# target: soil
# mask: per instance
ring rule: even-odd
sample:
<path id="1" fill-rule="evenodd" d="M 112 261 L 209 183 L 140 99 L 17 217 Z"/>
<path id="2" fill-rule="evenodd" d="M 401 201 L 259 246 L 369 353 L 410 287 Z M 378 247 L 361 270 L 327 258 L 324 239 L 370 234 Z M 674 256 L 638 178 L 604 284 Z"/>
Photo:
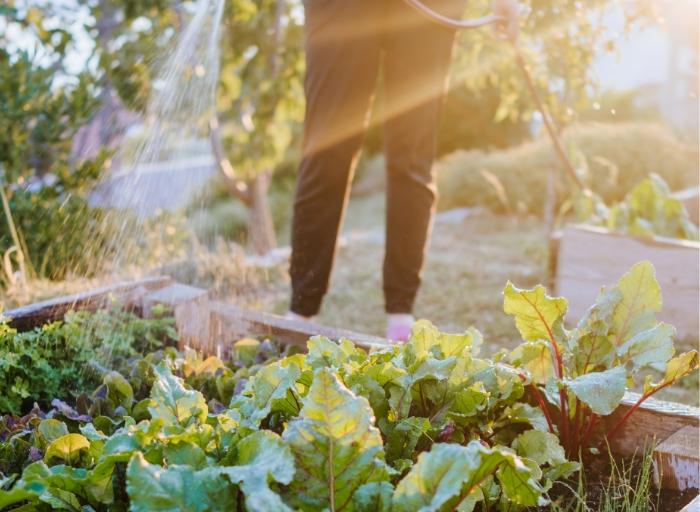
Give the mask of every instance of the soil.
<path id="1" fill-rule="evenodd" d="M 638 483 L 643 471 L 643 459 L 639 457 L 631 457 L 616 460 L 617 472 L 626 474 L 626 478 L 614 478 L 615 469 L 612 465 L 609 454 L 605 453 L 587 458 L 583 463 L 586 469 L 585 480 L 585 501 L 589 511 L 613 512 L 628 510 L 624 508 L 624 497 L 626 493 L 633 497 L 639 488 Z M 647 503 L 633 510 L 648 512 L 679 512 L 698 495 L 698 489 L 692 489 L 681 491 L 667 489 L 657 490 L 651 482 Z M 572 489 L 577 489 L 578 481 L 573 481 L 565 485 L 557 482 L 550 493 L 550 499 L 561 504 L 566 511 L 566 505 L 571 503 Z M 618 505 L 612 509 L 603 507 L 606 496 L 615 496 Z M 542 510 L 552 510 L 548 507 Z"/>

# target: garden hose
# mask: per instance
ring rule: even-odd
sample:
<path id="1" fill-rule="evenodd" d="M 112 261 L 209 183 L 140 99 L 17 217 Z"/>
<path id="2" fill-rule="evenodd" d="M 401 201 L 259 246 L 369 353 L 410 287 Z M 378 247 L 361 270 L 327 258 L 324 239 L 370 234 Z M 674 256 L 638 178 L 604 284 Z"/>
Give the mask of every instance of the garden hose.
<path id="1" fill-rule="evenodd" d="M 558 157 L 570 177 L 583 193 L 589 193 L 588 189 L 578 175 L 573 165 L 567 155 L 554 122 L 541 98 L 523 57 L 517 46 L 516 42 L 510 40 L 515 56 L 516 63 L 525 78 L 526 85 L 537 109 L 540 111 L 548 134 Z M 433 22 L 451 29 L 472 29 L 494 24 L 505 21 L 503 17 L 495 15 L 490 15 L 471 20 L 454 19 L 438 12 L 425 5 L 421 0 L 404 0 L 405 3 Z"/>

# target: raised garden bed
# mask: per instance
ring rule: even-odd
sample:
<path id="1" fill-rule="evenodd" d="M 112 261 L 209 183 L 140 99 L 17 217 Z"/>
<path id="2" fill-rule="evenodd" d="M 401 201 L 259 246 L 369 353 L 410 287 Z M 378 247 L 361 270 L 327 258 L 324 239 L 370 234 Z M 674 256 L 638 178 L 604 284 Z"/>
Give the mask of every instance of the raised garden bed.
<path id="1" fill-rule="evenodd" d="M 180 348 L 193 347 L 207 356 L 212 355 L 227 359 L 229 355 L 246 348 L 235 342 L 243 337 L 269 337 L 281 344 L 305 349 L 308 338 L 319 334 L 333 340 L 350 339 L 358 347 L 369 349 L 387 348 L 385 340 L 349 331 L 326 327 L 306 322 L 294 321 L 270 314 L 252 311 L 209 299 L 206 291 L 157 278 L 146 281 L 114 286 L 94 292 L 55 300 L 8 312 L 12 325 L 20 329 L 30 328 L 49 320 L 61 318 L 63 314 L 72 309 L 97 309 L 116 297 L 127 309 L 148 317 L 157 305 L 165 305 L 172 309 L 180 336 Z M 654 456 L 656 466 L 665 468 L 659 483 L 665 487 L 686 489 L 682 494 L 672 494 L 680 504 L 687 502 L 697 484 L 698 461 L 697 446 L 693 447 L 692 440 L 697 440 L 700 415 L 697 409 L 673 403 L 649 400 L 636 407 L 639 396 L 628 393 L 613 415 L 603 417 L 594 430 L 597 435 L 610 429 L 634 407 L 634 421 L 627 422 L 610 442 L 611 451 L 621 457 L 628 457 L 654 442 L 662 442 Z M 366 508 L 355 507 L 359 510 L 383 510 L 387 497 L 385 488 L 379 486 L 368 493 Z M 283 510 L 271 506 L 251 505 L 246 487 L 251 482 L 238 475 L 242 494 L 237 494 L 239 508 L 243 506 L 244 494 L 246 506 L 254 510 Z M 333 358 L 338 345 L 316 345 L 316 357 Z M 170 477 L 180 478 L 192 485 L 196 493 L 196 475 L 174 474 Z M 440 440 L 454 439 L 454 425 L 439 432 Z M 140 466 L 145 480 L 153 476 L 145 473 L 159 469 L 145 461 Z M 272 468 L 268 476 L 282 484 L 287 482 L 279 467 L 276 474 Z M 428 478 L 438 467 L 431 470 L 426 457 L 422 478 Z M 133 510 L 158 510 L 154 501 Z M 699 499 L 683 508 L 684 512 L 696 511 Z M 263 420 L 268 428 L 274 429 L 274 415 Z M 452 455 L 435 453 L 434 464 Z M 267 496 L 268 486 L 261 486 L 258 495 L 262 498 Z M 346 510 L 340 503 L 331 501 L 331 509 Z M 273 447 L 278 448 L 275 437 L 265 440 Z M 302 509 L 316 510 L 310 501 L 307 507 L 297 504 Z M 410 444 L 411 435 L 408 429 L 403 435 Z M 409 504 L 397 510 L 414 510 Z M 360 410 L 348 411 L 344 414 L 361 414 Z M 556 410 L 550 406 L 552 416 L 555 420 Z M 155 495 L 165 490 L 151 489 Z M 679 510 L 661 507 L 657 510 Z M 242 465 L 240 460 L 231 463 Z M 126 466 L 122 460 L 121 471 Z M 171 489 L 177 495 L 178 489 Z"/>
<path id="2" fill-rule="evenodd" d="M 700 270 L 698 264 L 700 257 L 700 243 L 659 237 L 645 238 L 610 232 L 602 228 L 583 225 L 567 226 L 556 234 L 552 244 L 555 257 L 554 281 L 556 294 L 566 297 L 569 301 L 569 317 L 580 318 L 595 299 L 602 287 L 614 282 L 635 263 L 642 260 L 650 260 L 656 269 L 656 276 L 664 293 L 663 309 L 659 315 L 660 319 L 674 325 L 680 338 L 686 337 L 697 340 L 699 336 L 698 313 L 700 309 Z"/>

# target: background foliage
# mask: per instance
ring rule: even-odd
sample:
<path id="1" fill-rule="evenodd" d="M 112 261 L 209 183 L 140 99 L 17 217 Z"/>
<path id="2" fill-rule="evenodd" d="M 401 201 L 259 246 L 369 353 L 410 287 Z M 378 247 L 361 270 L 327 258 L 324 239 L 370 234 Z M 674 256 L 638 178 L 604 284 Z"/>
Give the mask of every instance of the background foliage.
<path id="1" fill-rule="evenodd" d="M 63 73 L 66 62 L 66 52 L 73 36 L 63 27 L 47 29 L 44 22 L 45 14 L 36 9 L 20 10 L 9 5 L 0 12 L 0 16 L 21 26 L 35 37 L 36 44 L 32 49 L 14 48 L 6 34 L 0 36 L 0 104 L 4 113 L 0 116 L 0 158 L 1 184 L 19 231 L 21 250 L 40 275 L 56 278 L 63 277 L 69 268 L 83 274 L 94 269 L 93 251 L 88 249 L 88 245 L 96 249 L 106 243 L 101 212 L 87 207 L 86 194 L 98 178 L 107 161 L 107 152 L 100 152 L 91 160 L 75 161 L 71 154 L 72 140 L 78 130 L 91 116 L 98 104 L 94 78 L 87 70 L 70 76 Z M 16 245 L 10 234 L 8 219 L 5 215 L 0 225 L 0 251 L 5 254 Z M 4 278 L 13 272 L 6 262 Z"/>
<path id="2" fill-rule="evenodd" d="M 564 132 L 565 146 L 573 149 L 572 155 L 587 184 L 608 203 L 621 200 L 629 190 L 652 172 L 661 175 L 673 191 L 697 184 L 695 170 L 698 156 L 697 148 L 681 141 L 668 129 L 660 125 L 633 123 L 612 124 L 592 124 L 575 126 Z M 496 152 L 470 151 L 458 151 L 444 158 L 437 166 L 441 209 L 462 206 L 483 206 L 498 212 L 525 212 L 541 215 L 546 194 L 548 175 L 556 165 L 548 138 L 541 139 Z M 558 195 L 560 204 L 575 191 L 570 183 L 557 172 Z"/>

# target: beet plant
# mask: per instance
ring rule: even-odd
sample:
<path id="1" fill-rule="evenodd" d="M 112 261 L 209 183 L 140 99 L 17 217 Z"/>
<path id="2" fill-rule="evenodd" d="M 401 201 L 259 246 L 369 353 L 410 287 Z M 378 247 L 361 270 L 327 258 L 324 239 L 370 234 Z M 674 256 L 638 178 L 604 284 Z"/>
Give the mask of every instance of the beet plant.
<path id="1" fill-rule="evenodd" d="M 480 358 L 481 335 L 472 328 L 461 334 L 445 334 L 427 321 L 416 322 L 409 342 L 366 351 L 347 340 L 334 341 L 317 336 L 308 340 L 306 353 L 286 355 L 266 342 L 244 339 L 233 345 L 233 362 L 168 347 L 101 373 L 101 384 L 91 393 L 77 396 L 73 405 L 56 399 L 46 413 L 37 406 L 24 417 L 0 417 L 0 509 L 40 510 L 52 507 L 69 510 L 202 511 L 212 510 L 373 512 L 452 511 L 492 510 L 514 512 L 548 506 L 551 486 L 579 471 L 579 452 L 593 446 L 593 434 L 601 418 L 616 410 L 628 385 L 644 380 L 645 390 L 636 404 L 606 435 L 615 436 L 643 400 L 698 368 L 696 351 L 673 357 L 673 328 L 655 319 L 662 302 L 651 264 L 639 263 L 612 288 L 605 290 L 574 330 L 565 329 L 566 300 L 547 296 L 543 286 L 521 291 L 508 283 L 505 292 L 505 311 L 513 316 L 525 342 L 513 351 Z M 658 383 L 642 376 L 648 367 L 666 372 Z"/>
<path id="2" fill-rule="evenodd" d="M 657 320 L 656 315 L 662 308 L 661 289 L 656 279 L 653 264 L 640 261 L 616 285 L 603 290 L 573 330 L 568 330 L 563 326 L 568 304 L 564 297 L 549 297 L 542 285 L 529 290 L 520 290 L 509 282 L 504 291 L 504 311 L 513 316 L 524 343 L 508 354 L 510 362 L 525 371 L 529 389 L 535 397 L 547 419 L 549 431 L 557 434 L 569 457 L 577 457 L 580 451 L 593 447 L 593 435 L 601 418 L 616 411 L 629 385 L 643 384 L 643 392 L 636 402 L 618 422 L 602 435 L 609 439 L 617 435 L 637 408 L 647 399 L 698 368 L 698 354 L 695 350 L 675 355 L 674 345 L 675 327 Z M 650 370 L 664 371 L 663 377 L 656 383 Z M 557 410 L 557 417 L 550 413 L 550 405 Z"/>

